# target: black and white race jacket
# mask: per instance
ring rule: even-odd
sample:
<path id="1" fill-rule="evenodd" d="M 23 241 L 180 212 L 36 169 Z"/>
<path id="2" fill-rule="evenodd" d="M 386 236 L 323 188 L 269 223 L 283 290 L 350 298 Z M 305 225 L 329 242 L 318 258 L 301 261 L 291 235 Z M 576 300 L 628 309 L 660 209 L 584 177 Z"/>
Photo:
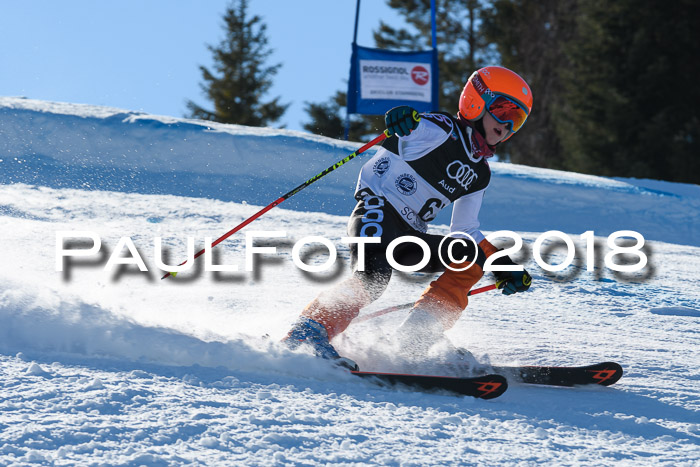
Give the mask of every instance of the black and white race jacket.
<path id="1" fill-rule="evenodd" d="M 366 192 L 384 197 L 410 226 L 421 232 L 427 232 L 427 223 L 433 220 L 440 210 L 454 202 L 451 222 L 451 232 L 466 232 L 478 243 L 485 238 L 480 231 L 478 216 L 485 190 L 489 184 L 491 173 L 486 159 L 493 154 L 493 148 L 488 146 L 481 134 L 467 123 L 459 121 L 447 113 L 422 113 L 420 125 L 406 137 L 393 136 L 387 139 L 377 153 L 363 165 L 359 175 L 355 196 L 359 201 Z"/>

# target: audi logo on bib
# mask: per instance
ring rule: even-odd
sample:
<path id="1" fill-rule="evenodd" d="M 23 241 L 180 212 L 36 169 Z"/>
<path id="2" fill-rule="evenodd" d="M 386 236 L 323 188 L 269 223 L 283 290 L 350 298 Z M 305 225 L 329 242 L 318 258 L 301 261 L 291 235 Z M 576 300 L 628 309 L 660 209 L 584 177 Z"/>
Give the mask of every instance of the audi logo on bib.
<path id="1" fill-rule="evenodd" d="M 456 180 L 458 184 L 466 190 L 478 177 L 474 170 L 469 165 L 456 160 L 451 163 L 447 166 L 446 172 L 449 178 Z"/>

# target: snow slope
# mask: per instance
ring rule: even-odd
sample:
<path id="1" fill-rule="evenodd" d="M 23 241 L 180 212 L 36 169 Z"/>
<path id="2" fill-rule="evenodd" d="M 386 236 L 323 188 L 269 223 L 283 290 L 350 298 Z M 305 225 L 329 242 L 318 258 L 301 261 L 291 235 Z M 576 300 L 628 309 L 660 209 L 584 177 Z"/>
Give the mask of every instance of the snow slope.
<path id="1" fill-rule="evenodd" d="M 257 220 L 247 230 L 285 230 L 286 238 L 268 241 L 278 252 L 260 259 L 255 272 L 243 271 L 245 238 L 242 231 L 217 247 L 220 262 L 239 265 L 242 272 L 214 274 L 201 271 L 161 282 L 154 264 L 153 237 L 162 236 L 171 263 L 184 259 L 186 237 L 220 236 L 276 197 L 356 149 L 358 145 L 288 131 L 210 124 L 95 107 L 0 98 L 0 225 L 5 266 L 0 273 L 0 464 L 216 465 L 325 464 L 436 465 L 552 464 L 575 465 L 697 465 L 700 461 L 700 363 L 699 350 L 700 286 L 692 279 L 700 268 L 700 187 L 644 180 L 617 180 L 497 163 L 481 221 L 484 230 L 518 230 L 526 245 L 519 257 L 536 279 L 530 292 L 509 298 L 493 292 L 472 297 L 469 308 L 448 335 L 453 342 L 494 363 L 583 364 L 607 360 L 621 361 L 627 373 L 615 387 L 566 389 L 512 385 L 504 396 L 491 401 L 377 388 L 327 366 L 304 353 L 289 353 L 277 344 L 306 302 L 347 275 L 347 248 L 341 244 L 359 160 L 333 174 Z M 396 369 L 407 363 L 385 341 L 407 312 L 399 311 L 351 327 L 333 343 L 367 370 Z M 638 230 L 648 241 L 649 265 L 639 273 L 612 273 L 602 262 L 607 234 L 619 229 Z M 578 245 L 576 264 L 557 274 L 544 271 L 532 259 L 532 244 L 541 233 L 552 228 L 569 233 Z M 291 263 L 292 244 L 308 235 L 321 235 L 336 243 L 341 260 L 331 272 L 308 274 Z M 63 273 L 56 271 L 56 231 L 97 231 L 103 244 L 102 256 L 79 261 Z M 432 276 L 396 273 L 386 294 L 362 314 L 416 298 Z M 102 268 L 122 236 L 131 237 L 150 271 L 145 274 L 132 265 L 109 273 Z M 586 271 L 579 234 L 590 229 L 599 234 L 595 272 Z M 411 363 L 424 370 L 439 371 L 440 353 L 431 360 Z M 562 262 L 564 249 L 551 247 L 550 263 Z M 324 262 L 324 254 L 309 254 L 308 262 Z"/>
<path id="2" fill-rule="evenodd" d="M 212 198 L 224 201 L 246 202 L 263 206 L 357 149 L 357 145 L 293 131 L 261 129 L 155 116 L 109 108 L 0 97 L 0 182 L 36 184 L 56 188 L 74 188 Z M 604 237 L 617 230 L 636 230 L 649 239 L 700 247 L 700 190 L 698 186 L 629 179 L 612 179 L 494 162 L 491 190 L 485 199 L 481 219 L 487 229 L 542 232 L 553 229 L 579 234 L 591 229 Z M 332 173 L 284 203 L 286 209 L 348 215 L 354 205 L 352 195 L 361 159 L 353 165 Z M 449 208 L 438 216 L 436 223 L 449 224 Z"/>

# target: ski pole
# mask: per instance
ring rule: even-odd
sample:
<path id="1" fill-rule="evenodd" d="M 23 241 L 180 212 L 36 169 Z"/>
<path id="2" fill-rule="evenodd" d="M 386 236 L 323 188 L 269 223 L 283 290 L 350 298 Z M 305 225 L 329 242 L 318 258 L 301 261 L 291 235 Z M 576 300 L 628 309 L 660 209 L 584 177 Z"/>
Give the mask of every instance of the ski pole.
<path id="1" fill-rule="evenodd" d="M 217 245 L 261 216 L 273 208 L 277 206 L 297 193 L 326 175 L 340 167 L 375 145 L 389 137 L 388 130 L 383 133 L 364 145 L 356 151 L 342 159 L 318 174 L 298 186 L 274 201 L 214 241 L 210 244 L 212 248 Z M 194 260 L 205 253 L 205 248 L 194 254 Z M 160 279 L 164 279 L 170 276 L 174 277 L 177 273 L 168 272 Z M 183 265 L 187 261 L 178 264 Z"/>
<path id="2" fill-rule="evenodd" d="M 405 304 L 388 307 L 366 315 L 357 318 L 353 320 L 353 324 L 363 322 L 383 315 L 404 309 L 411 307 L 415 302 L 405 303 Z M 469 291 L 467 295 L 470 296 L 478 294 L 484 292 L 496 289 L 498 284 L 492 284 L 486 286 Z"/>

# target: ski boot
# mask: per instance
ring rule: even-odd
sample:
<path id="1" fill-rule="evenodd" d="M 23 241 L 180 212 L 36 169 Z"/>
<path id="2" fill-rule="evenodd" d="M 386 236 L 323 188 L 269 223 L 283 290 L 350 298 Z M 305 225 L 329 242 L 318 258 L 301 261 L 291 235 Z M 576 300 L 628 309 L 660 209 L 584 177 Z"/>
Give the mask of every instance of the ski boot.
<path id="1" fill-rule="evenodd" d="M 414 309 L 396 331 L 395 337 L 400 347 L 411 354 L 420 355 L 427 355 L 431 347 L 438 341 L 444 338 L 444 330 L 442 326 L 433 315 L 426 311 L 421 309 Z"/>
<path id="2" fill-rule="evenodd" d="M 445 334 L 442 324 L 430 313 L 423 309 L 414 309 L 396 331 L 395 337 L 402 351 L 417 361 L 424 360 L 423 366 L 436 365 L 435 372 L 441 368 L 453 376 L 462 377 L 471 376 L 478 367 L 478 363 L 470 351 L 462 348 L 455 346 Z"/>
<path id="3" fill-rule="evenodd" d="M 447 349 L 445 363 L 450 372 L 456 376 L 461 377 L 469 377 L 480 373 L 484 373 L 482 366 L 476 359 L 471 352 L 463 348 L 454 346 L 450 341 Z"/>
<path id="4" fill-rule="evenodd" d="M 352 371 L 359 371 L 358 365 L 349 358 L 341 357 L 329 341 L 327 332 L 323 325 L 315 321 L 308 318 L 302 317 L 297 321 L 283 341 L 291 350 L 297 349 L 301 344 L 310 346 L 316 356 L 333 361 L 338 366 L 346 368 Z"/>

